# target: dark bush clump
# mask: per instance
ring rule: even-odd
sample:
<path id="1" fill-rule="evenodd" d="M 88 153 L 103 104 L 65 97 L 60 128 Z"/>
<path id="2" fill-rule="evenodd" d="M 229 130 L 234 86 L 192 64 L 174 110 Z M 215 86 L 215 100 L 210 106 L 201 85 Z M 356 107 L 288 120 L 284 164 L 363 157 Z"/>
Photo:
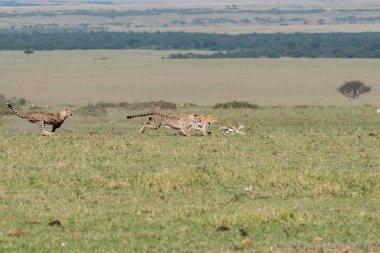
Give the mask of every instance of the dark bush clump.
<path id="1" fill-rule="evenodd" d="M 6 108 L 5 99 L 4 95 L 0 94 L 0 116 L 6 114 L 10 112 L 11 111 Z"/>
<path id="2" fill-rule="evenodd" d="M 151 102 L 133 103 L 128 105 L 127 108 L 130 109 L 134 110 L 145 109 L 153 109 L 157 108 L 164 109 L 176 109 L 177 107 L 175 103 L 164 101 L 161 100 L 157 102 Z"/>
<path id="3" fill-rule="evenodd" d="M 193 107 L 197 107 L 198 105 L 194 103 L 182 103 L 178 106 L 182 108 Z"/>
<path id="4" fill-rule="evenodd" d="M 21 106 L 25 106 L 27 103 L 31 103 L 24 98 L 14 97 L 11 98 L 6 100 L 9 102 L 13 105 Z"/>
<path id="5" fill-rule="evenodd" d="M 4 104 L 6 100 L 5 101 L 5 96 L 2 94 L 0 94 L 0 103 L 3 104 Z"/>
<path id="6" fill-rule="evenodd" d="M 128 107 L 129 105 L 129 103 L 127 102 L 120 102 L 118 105 L 118 107 Z"/>
<path id="7" fill-rule="evenodd" d="M 78 114 L 88 116 L 104 116 L 108 113 L 107 112 L 106 108 L 101 105 L 95 104 L 97 105 L 92 104 L 88 104 L 88 105 L 81 107 L 75 111 L 78 113 Z"/>
<path id="8" fill-rule="evenodd" d="M 78 109 L 77 112 L 80 114 L 90 116 L 105 116 L 107 113 L 107 108 L 124 108 L 132 110 L 139 110 L 148 109 L 153 110 L 157 108 L 164 109 L 175 109 L 177 108 L 176 104 L 169 102 L 163 101 L 160 101 L 156 102 L 150 102 L 134 103 L 122 102 L 118 103 L 104 102 L 99 102 L 95 104 L 89 104 Z"/>
<path id="9" fill-rule="evenodd" d="M 251 104 L 247 102 L 243 102 L 233 101 L 232 102 L 222 103 L 217 104 L 212 108 L 219 109 L 232 109 L 237 108 L 254 109 L 258 109 L 258 105 L 254 104 Z"/>
<path id="10" fill-rule="evenodd" d="M 117 103 L 105 102 L 99 102 L 92 106 L 99 108 L 121 108 L 134 109 L 132 110 L 139 109 L 152 109 L 156 108 L 167 109 L 176 109 L 177 107 L 175 103 L 164 101 L 161 100 L 156 102 L 155 101 L 147 102 L 132 103 L 124 102 Z"/>
<path id="11" fill-rule="evenodd" d="M 27 103 L 31 103 L 24 98 L 14 97 L 8 99 L 7 100 L 3 94 L 0 94 L 0 115 L 10 114 L 14 113 L 7 107 L 6 102 L 10 102 L 12 105 L 17 106 L 25 107 Z"/>
<path id="12" fill-rule="evenodd" d="M 118 105 L 114 103 L 108 102 L 99 102 L 94 105 L 95 107 L 104 108 L 114 108 L 118 107 Z"/>
<path id="13" fill-rule="evenodd" d="M 295 108 L 300 109 L 306 109 L 310 106 L 306 105 L 295 105 Z"/>

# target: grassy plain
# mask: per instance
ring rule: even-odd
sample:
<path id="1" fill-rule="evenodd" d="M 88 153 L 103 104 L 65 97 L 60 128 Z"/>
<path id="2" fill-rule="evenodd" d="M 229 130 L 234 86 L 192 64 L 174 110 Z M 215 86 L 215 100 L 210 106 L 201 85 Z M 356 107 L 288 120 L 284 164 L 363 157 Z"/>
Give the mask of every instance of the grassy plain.
<path id="1" fill-rule="evenodd" d="M 90 50 L 88 51 L 62 51 L 36 52 L 27 58 L 21 51 L 0 51 L 0 93 L 8 97 L 18 96 L 26 98 L 36 105 L 83 104 L 100 101 L 113 102 L 139 102 L 165 100 L 180 103 L 196 103 L 200 105 L 213 105 L 220 102 L 236 100 L 244 100 L 261 105 L 349 105 L 348 100 L 335 90 L 346 81 L 359 80 L 373 87 L 372 91 L 360 97 L 360 104 L 379 104 L 380 88 L 380 60 L 376 59 L 292 59 L 288 58 L 272 59 L 199 59 L 177 60 L 161 59 L 174 51 L 122 50 Z"/>
<path id="2" fill-rule="evenodd" d="M 265 252 L 343 252 L 345 248 L 352 252 L 380 252 L 380 184 L 379 129 L 380 119 L 371 105 L 356 108 L 322 107 L 265 107 L 255 110 L 218 110 L 205 107 L 192 108 L 191 111 L 218 115 L 223 125 L 244 121 L 246 136 L 225 136 L 217 130 L 217 126 L 211 127 L 212 135 L 208 137 L 198 135 L 183 137 L 166 128 L 147 132 L 143 135 L 137 133 L 143 119 L 126 120 L 125 115 L 134 112 L 114 109 L 104 117 L 87 117 L 78 115 L 69 119 L 53 137 L 40 137 L 36 127 L 18 118 L 7 116 L 0 121 L 0 252 L 227 252 L 237 250 Z M 59 220 L 62 226 L 48 226 L 52 220 Z M 22 124 L 31 126 L 28 130 L 17 128 Z M 165 111 L 172 114 L 178 111 Z"/>

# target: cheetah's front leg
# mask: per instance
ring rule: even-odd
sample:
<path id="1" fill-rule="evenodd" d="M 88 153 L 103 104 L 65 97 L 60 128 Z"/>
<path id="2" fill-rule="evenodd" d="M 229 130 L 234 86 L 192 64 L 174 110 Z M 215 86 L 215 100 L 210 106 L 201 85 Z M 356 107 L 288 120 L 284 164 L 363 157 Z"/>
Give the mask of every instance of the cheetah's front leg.
<path id="1" fill-rule="evenodd" d="M 147 122 L 146 124 L 142 125 L 144 126 L 139 130 L 140 133 L 144 133 L 146 129 L 148 126 Z"/>
<path id="2" fill-rule="evenodd" d="M 204 126 L 200 128 L 200 130 L 204 136 L 208 136 L 209 132 L 208 134 L 207 128 L 208 127 Z"/>
<path id="3" fill-rule="evenodd" d="M 55 125 L 52 126 L 52 131 L 50 132 L 55 132 L 56 129 L 60 128 L 61 125 L 59 124 Z"/>

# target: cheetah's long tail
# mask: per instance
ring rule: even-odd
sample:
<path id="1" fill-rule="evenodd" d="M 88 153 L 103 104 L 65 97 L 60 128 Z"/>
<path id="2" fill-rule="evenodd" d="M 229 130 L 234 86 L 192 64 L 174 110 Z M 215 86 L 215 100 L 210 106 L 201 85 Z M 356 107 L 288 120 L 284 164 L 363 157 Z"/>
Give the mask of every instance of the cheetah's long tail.
<path id="1" fill-rule="evenodd" d="M 25 115 L 20 114 L 8 101 L 7 103 L 6 103 L 9 108 L 18 116 L 22 118 L 27 118 L 27 116 Z"/>
<path id="2" fill-rule="evenodd" d="M 149 113 L 144 113 L 132 115 L 128 115 L 127 118 L 127 119 L 131 119 L 133 118 L 146 116 L 150 115 L 157 114 L 156 112 L 147 112 Z"/>

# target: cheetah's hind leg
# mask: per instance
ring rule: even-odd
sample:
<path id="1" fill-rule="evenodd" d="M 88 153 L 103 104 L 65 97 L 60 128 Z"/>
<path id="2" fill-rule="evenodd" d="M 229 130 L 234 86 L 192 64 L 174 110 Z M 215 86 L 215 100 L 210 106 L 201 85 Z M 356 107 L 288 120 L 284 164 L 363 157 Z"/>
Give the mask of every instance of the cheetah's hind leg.
<path id="1" fill-rule="evenodd" d="M 44 129 L 45 125 L 44 121 L 40 120 L 42 121 L 38 121 L 37 123 L 40 129 L 42 137 L 43 136 L 53 135 L 53 133 L 51 132 L 49 132 Z"/>
<path id="2" fill-rule="evenodd" d="M 140 133 L 144 133 L 147 128 L 156 130 L 157 129 L 162 125 L 160 123 L 159 125 L 153 124 L 154 125 L 147 123 L 145 123 L 143 127 L 139 130 Z"/>
<path id="3" fill-rule="evenodd" d="M 184 136 L 191 136 L 191 134 L 190 129 L 182 129 L 178 131 L 180 132 L 179 133 Z"/>

